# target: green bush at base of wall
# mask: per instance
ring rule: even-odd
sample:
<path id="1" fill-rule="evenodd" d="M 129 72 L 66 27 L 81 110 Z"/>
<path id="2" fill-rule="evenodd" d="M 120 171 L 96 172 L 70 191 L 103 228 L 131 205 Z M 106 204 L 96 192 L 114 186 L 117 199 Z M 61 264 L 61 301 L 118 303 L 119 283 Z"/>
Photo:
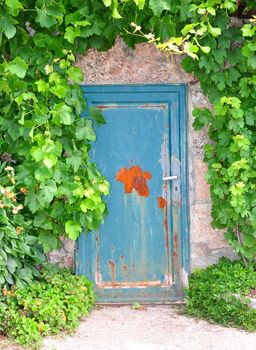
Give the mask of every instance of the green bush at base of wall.
<path id="1" fill-rule="evenodd" d="M 256 289 L 256 265 L 252 263 L 247 267 L 240 261 L 236 261 L 232 262 L 227 259 L 222 258 L 219 262 L 203 270 L 197 270 L 191 275 L 187 292 L 187 302 L 186 311 L 188 315 L 205 318 L 213 322 L 219 323 L 226 326 L 232 326 L 254 331 L 256 330 L 256 310 L 251 309 L 249 295 Z"/>
<path id="2" fill-rule="evenodd" d="M 75 276 L 68 270 L 50 266 L 41 270 L 40 276 L 40 280 L 34 282 L 29 286 L 17 289 L 13 288 L 11 290 L 3 289 L 0 294 L 0 332 L 6 335 L 21 344 L 27 344 L 38 343 L 41 339 L 43 335 L 55 334 L 62 330 L 71 331 L 76 328 L 80 317 L 88 314 L 94 303 L 95 298 L 92 283 L 84 276 Z"/>

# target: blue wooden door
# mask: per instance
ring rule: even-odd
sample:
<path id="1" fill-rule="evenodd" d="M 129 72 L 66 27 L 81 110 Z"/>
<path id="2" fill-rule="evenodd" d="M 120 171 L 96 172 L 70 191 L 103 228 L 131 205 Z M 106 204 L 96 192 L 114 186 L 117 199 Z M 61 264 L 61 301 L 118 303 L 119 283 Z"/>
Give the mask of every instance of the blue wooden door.
<path id="1" fill-rule="evenodd" d="M 99 302 L 123 302 L 134 301 L 163 302 L 181 300 L 184 275 L 188 268 L 188 253 L 186 163 L 186 134 L 185 130 L 186 106 L 186 86 L 161 85 L 127 86 L 84 86 L 84 94 L 89 106 L 94 105 L 101 109 L 106 120 L 106 124 L 97 128 L 97 141 L 92 146 L 92 157 L 100 170 L 110 183 L 110 195 L 106 199 L 109 213 L 99 231 L 80 236 L 77 249 L 77 273 L 86 275 L 94 281 Z M 174 175 L 173 179 L 167 178 Z"/>

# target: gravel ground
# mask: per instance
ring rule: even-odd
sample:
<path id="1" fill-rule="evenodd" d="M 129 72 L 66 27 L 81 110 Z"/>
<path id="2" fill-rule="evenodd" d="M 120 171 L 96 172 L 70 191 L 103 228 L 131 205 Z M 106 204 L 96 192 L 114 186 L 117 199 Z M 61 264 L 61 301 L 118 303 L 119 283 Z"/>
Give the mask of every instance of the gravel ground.
<path id="1" fill-rule="evenodd" d="M 121 350 L 217 350 L 256 350 L 256 333 L 249 333 L 230 328 L 226 328 L 210 324 L 204 321 L 186 317 L 179 312 L 176 308 L 169 306 L 153 306 L 147 307 L 143 310 L 132 310 L 130 306 L 114 307 L 107 306 L 97 310 L 94 310 L 88 318 L 84 318 L 75 334 L 72 336 L 45 339 L 42 350 Z"/>
<path id="2" fill-rule="evenodd" d="M 12 345 L 10 341 L 8 341 L 6 337 L 0 336 L 0 349 L 3 350 L 23 350 L 23 348 L 17 345 L 13 344 Z"/>
<path id="3" fill-rule="evenodd" d="M 83 319 L 78 329 L 73 335 L 69 336 L 48 337 L 44 341 L 41 350 L 179 350 L 256 350 L 256 333 L 249 333 L 231 328 L 226 328 L 210 324 L 204 321 L 186 317 L 180 313 L 180 309 L 170 306 L 149 306 L 141 310 L 132 310 L 130 306 L 112 307 L 114 306 L 106 306 L 101 308 L 97 308 L 93 310 L 89 317 Z M 22 350 L 21 348 L 9 345 L 4 340 L 0 338 L 0 349 L 11 350 Z"/>

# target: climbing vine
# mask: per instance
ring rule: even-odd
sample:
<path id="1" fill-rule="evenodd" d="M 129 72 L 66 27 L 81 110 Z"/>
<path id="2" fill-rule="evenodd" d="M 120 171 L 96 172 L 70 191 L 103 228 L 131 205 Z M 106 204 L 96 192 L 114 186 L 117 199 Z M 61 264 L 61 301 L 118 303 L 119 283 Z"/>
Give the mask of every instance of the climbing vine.
<path id="1" fill-rule="evenodd" d="M 188 58 L 183 61 L 183 66 L 187 71 L 193 69 L 194 74 L 199 78 L 203 90 L 208 97 L 213 106 L 213 110 L 205 109 L 195 109 L 193 113 L 195 117 L 194 127 L 199 130 L 204 126 L 209 126 L 209 135 L 212 142 L 205 146 L 205 160 L 208 165 L 207 179 L 211 187 L 213 227 L 222 228 L 227 230 L 225 235 L 228 241 L 245 260 L 255 258 L 256 250 L 256 234 L 255 207 L 256 203 L 255 188 L 255 114 L 256 110 L 255 97 L 256 78 L 255 74 L 256 64 L 255 52 L 256 48 L 256 30 L 255 21 L 253 18 L 250 22 L 240 27 L 233 27 L 229 25 L 222 29 L 223 33 L 218 39 L 211 42 L 212 52 L 210 56 L 202 55 L 198 62 L 192 61 Z"/>
<path id="2" fill-rule="evenodd" d="M 182 67 L 199 79 L 202 88 L 212 105 L 213 109 L 197 109 L 193 112 L 195 119 L 194 125 L 197 130 L 207 125 L 211 142 L 205 146 L 205 160 L 208 165 L 207 179 L 211 187 L 213 227 L 226 229 L 226 239 L 245 260 L 256 258 L 256 180 L 255 146 L 256 44 L 255 6 L 254 1 L 218 0 L 201 1 L 197 0 L 39 0 L 0 0 L 0 40 L 1 46 L 0 69 L 0 132 L 2 136 L 0 143 L 0 159 L 4 165 L 13 167 L 15 172 L 12 189 L 23 207 L 18 214 L 23 216 L 23 220 L 30 223 L 29 233 L 37 237 L 46 252 L 58 246 L 59 236 L 65 234 L 75 240 L 83 230 L 94 230 L 103 220 L 106 210 L 102 196 L 109 193 L 109 184 L 99 172 L 90 157 L 90 144 L 95 141 L 94 123 L 104 123 L 104 119 L 98 110 L 90 109 L 90 116 L 81 117 L 86 108 L 80 85 L 83 80 L 82 70 L 75 65 L 76 55 L 92 47 L 105 51 L 113 45 L 117 36 L 121 35 L 127 44 L 133 47 L 136 43 L 148 40 L 170 54 L 183 55 Z M 237 15 L 247 18 L 245 24 L 232 26 L 232 17 Z M 7 216 L 3 202 L 0 215 Z M 0 185 L 5 186 L 4 177 Z"/>

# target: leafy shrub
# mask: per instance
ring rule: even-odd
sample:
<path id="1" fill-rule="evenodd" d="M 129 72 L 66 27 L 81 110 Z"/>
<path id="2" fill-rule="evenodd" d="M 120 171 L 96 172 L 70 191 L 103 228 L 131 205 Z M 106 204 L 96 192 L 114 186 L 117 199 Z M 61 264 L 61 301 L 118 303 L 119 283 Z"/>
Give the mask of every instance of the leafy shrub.
<path id="1" fill-rule="evenodd" d="M 255 289 L 256 283 L 256 265 L 252 263 L 246 267 L 241 261 L 232 262 L 223 257 L 219 262 L 203 270 L 196 270 L 191 276 L 189 282 L 189 287 L 187 293 L 187 303 L 186 310 L 187 314 L 208 319 L 208 320 L 222 324 L 226 326 L 233 326 L 243 328 L 249 330 L 256 330 L 256 310 L 252 310 L 249 305 L 250 300 L 246 297 Z"/>
<path id="2" fill-rule="evenodd" d="M 0 90 L 0 159 L 5 160 L 15 168 L 17 180 L 14 186 L 17 193 L 20 187 L 26 189 L 27 193 L 23 198 L 22 204 L 30 221 L 30 234 L 37 236 L 46 253 L 60 246 L 59 237 L 65 234 L 75 241 L 82 231 L 90 231 L 96 229 L 103 220 L 107 208 L 101 197 L 109 193 L 109 185 L 91 160 L 89 152 L 91 143 L 96 140 L 92 119 L 80 117 L 86 106 L 80 85 L 83 78 L 82 70 L 74 65 L 75 57 L 68 42 L 64 43 L 65 23 L 64 14 L 71 14 L 82 6 L 79 2 L 77 6 L 73 2 L 60 0 L 52 1 L 22 1 L 0 1 L 1 20 L 14 21 L 18 26 L 11 25 L 13 32 L 2 40 L 2 24 L 0 28 L 0 73 L 1 77 Z M 90 113 L 94 121 L 101 124 L 104 120 L 99 111 Z M 31 14 L 38 8 L 38 17 Z M 57 30 L 59 35 L 54 36 Z"/>
<path id="3" fill-rule="evenodd" d="M 0 166 L 0 288 L 6 285 L 10 285 L 15 284 L 18 288 L 32 281 L 34 277 L 38 276 L 38 272 L 35 266 L 43 262 L 44 260 L 44 256 L 37 237 L 28 234 L 31 221 L 26 219 L 26 214 L 22 213 L 24 208 L 22 204 L 20 204 L 20 200 L 24 195 L 25 189 L 21 187 L 19 193 L 15 193 L 14 184 L 15 184 L 14 169 L 10 166 L 6 166 L 6 163 L 1 163 Z"/>
<path id="4" fill-rule="evenodd" d="M 70 331 L 76 328 L 80 317 L 88 314 L 94 303 L 94 294 L 92 284 L 85 276 L 75 276 L 69 270 L 48 266 L 40 271 L 40 280 L 34 282 L 30 285 L 23 288 L 12 288 L 11 290 L 3 289 L 0 295 L 0 331 L 21 344 L 26 344 L 39 341 L 43 335 L 55 334 L 62 330 Z"/>

